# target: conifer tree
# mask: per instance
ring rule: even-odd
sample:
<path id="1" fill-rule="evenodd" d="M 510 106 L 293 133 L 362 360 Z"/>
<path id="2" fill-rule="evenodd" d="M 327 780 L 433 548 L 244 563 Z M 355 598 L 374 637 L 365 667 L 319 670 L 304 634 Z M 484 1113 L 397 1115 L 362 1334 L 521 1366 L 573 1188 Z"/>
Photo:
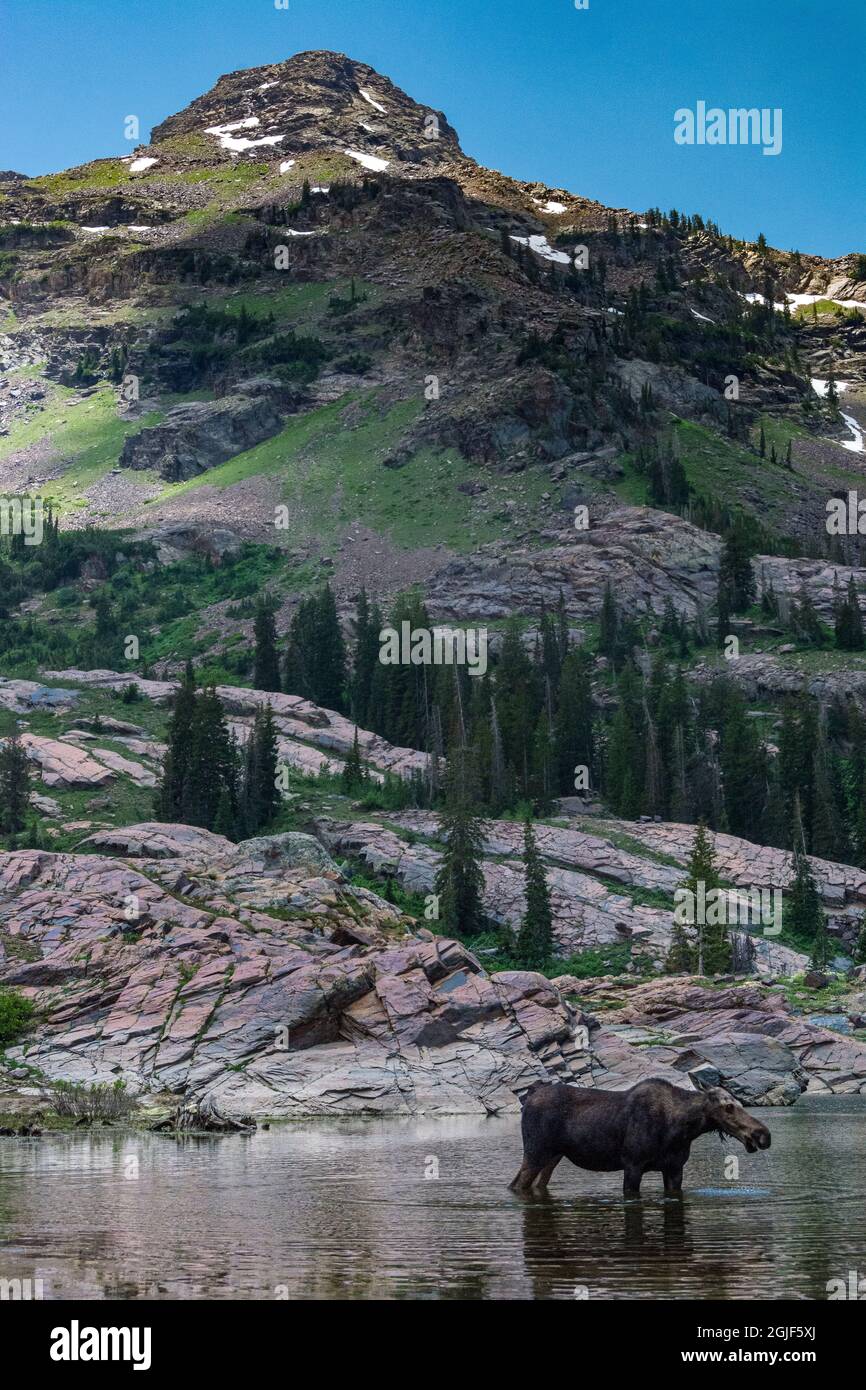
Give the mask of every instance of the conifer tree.
<path id="1" fill-rule="evenodd" d="M 819 726 L 819 736 L 813 754 L 813 786 L 814 790 L 809 845 L 812 853 L 831 860 L 846 860 L 850 850 L 848 838 L 836 799 L 831 773 L 825 728 L 822 722 Z"/>
<path id="2" fill-rule="evenodd" d="M 568 652 L 563 662 L 559 690 L 559 698 L 554 727 L 558 788 L 560 795 L 574 795 L 576 771 L 585 766 L 591 778 L 595 764 L 594 715 L 591 680 L 592 661 L 587 651 L 579 647 Z"/>
<path id="3" fill-rule="evenodd" d="M 524 860 L 525 910 L 515 947 L 515 956 L 520 968 L 528 970 L 541 970 L 550 959 L 553 951 L 553 924 L 550 895 L 543 863 L 532 826 L 531 818 L 527 817 L 524 827 Z"/>
<path id="4" fill-rule="evenodd" d="M 186 776 L 182 791 L 181 809 L 183 822 L 209 829 L 214 827 L 222 791 L 227 788 L 233 810 L 238 808 L 238 748 L 228 728 L 222 705 L 213 687 L 208 687 L 196 697 L 190 733 L 190 753 Z"/>
<path id="5" fill-rule="evenodd" d="M 670 944 L 665 961 L 665 972 L 672 975 L 690 974 L 694 973 L 695 965 L 695 947 L 689 937 L 685 924 L 675 920 L 672 927 Z"/>
<path id="6" fill-rule="evenodd" d="M 612 723 L 606 752 L 605 783 L 606 795 L 615 813 L 627 819 L 635 819 L 640 815 L 643 801 L 644 741 L 642 684 L 640 675 L 629 662 L 623 669 L 618 684 L 619 704 Z"/>
<path id="7" fill-rule="evenodd" d="M 484 877 L 482 868 L 483 846 L 483 823 L 477 811 L 477 778 L 472 754 L 468 748 L 454 745 L 449 755 L 446 776 L 446 801 L 440 824 L 445 847 L 440 868 L 437 874 L 435 888 L 440 898 L 440 919 L 445 930 L 460 936 L 473 936 L 483 931 L 486 925 L 483 907 Z"/>
<path id="8" fill-rule="evenodd" d="M 523 644 L 519 622 L 512 618 L 506 628 L 495 676 L 495 695 L 506 763 L 515 778 L 519 795 L 524 798 L 530 797 L 533 766 L 533 740 L 541 704 L 532 664 Z"/>
<path id="9" fill-rule="evenodd" d="M 697 910 L 699 903 L 720 887 L 720 883 L 714 851 L 705 823 L 698 822 L 687 866 L 687 875 L 681 886 L 690 891 Z M 696 965 L 699 975 L 724 973 L 730 969 L 731 951 L 726 921 L 713 923 L 697 920 L 696 925 Z M 704 916 L 709 916 L 712 909 L 709 905 Z M 723 919 L 725 914 L 721 912 L 719 916 Z"/>
<path id="10" fill-rule="evenodd" d="M 804 848 L 799 805 L 795 807 L 795 833 L 792 866 L 792 882 L 789 888 L 784 920 L 786 929 L 797 939 L 812 944 L 826 926 L 825 917 L 811 867 Z"/>
<path id="11" fill-rule="evenodd" d="M 187 662 L 183 678 L 174 698 L 173 711 L 167 727 L 167 752 L 163 767 L 163 772 L 156 798 L 156 812 L 158 819 L 168 822 L 181 822 L 185 783 L 187 779 L 191 754 L 192 728 L 196 705 L 196 682 L 192 662 Z"/>
<path id="12" fill-rule="evenodd" d="M 343 789 L 348 795 L 352 795 L 363 788 L 367 780 L 365 770 L 361 759 L 357 726 L 356 726 L 351 750 L 345 762 L 341 775 L 341 781 Z"/>
<path id="13" fill-rule="evenodd" d="M 382 628 L 382 617 L 377 605 L 371 605 L 366 591 L 363 587 L 357 597 L 352 668 L 349 690 L 350 712 L 357 725 L 366 729 L 372 727 L 371 706 L 373 682 L 379 655 L 379 634 Z"/>
<path id="14" fill-rule="evenodd" d="M 728 530 L 724 537 L 720 559 L 719 578 L 719 594 L 724 593 L 731 613 L 743 612 L 753 603 L 756 590 L 751 561 L 751 546 L 742 526 L 735 525 Z"/>
<path id="15" fill-rule="evenodd" d="M 242 795 L 242 812 L 246 833 L 251 835 L 269 824 L 276 814 L 280 803 L 280 795 L 277 787 L 278 749 L 277 735 L 271 705 L 257 710 L 246 750 Z"/>
<path id="16" fill-rule="evenodd" d="M 16 834 L 25 828 L 28 808 L 30 803 L 30 778 L 28 757 L 17 728 L 0 743 L 0 830 L 5 834 Z"/>
<path id="17" fill-rule="evenodd" d="M 822 910 L 817 920 L 810 958 L 810 964 L 813 969 L 823 971 L 832 962 L 834 954 L 833 946 L 828 936 L 826 918 Z"/>
<path id="18" fill-rule="evenodd" d="M 599 623 L 598 649 L 600 654 L 613 661 L 616 657 L 619 643 L 619 613 L 609 579 L 605 586 Z"/>
<path id="19" fill-rule="evenodd" d="M 864 645 L 864 633 L 862 613 L 860 608 L 858 592 L 852 575 L 848 583 L 845 599 L 838 599 L 834 605 L 834 617 L 835 639 L 837 647 L 843 650 L 862 650 Z"/>
<path id="20" fill-rule="evenodd" d="M 255 689 L 270 692 L 278 692 L 282 689 L 276 641 L 276 630 L 273 607 L 265 600 L 260 600 L 256 608 L 254 623 L 254 637 L 255 641 L 253 683 Z"/>
<path id="21" fill-rule="evenodd" d="M 729 682 L 724 682 L 723 725 L 719 750 L 725 812 L 728 832 L 754 841 L 760 837 L 767 785 L 767 755 L 754 720 L 748 719 L 746 704 L 741 692 Z"/>
<path id="22" fill-rule="evenodd" d="M 283 685 L 288 693 L 298 694 L 324 707 L 343 712 L 346 681 L 346 652 L 337 614 L 335 598 L 328 583 L 318 593 L 304 600 L 292 618 L 283 674 Z"/>

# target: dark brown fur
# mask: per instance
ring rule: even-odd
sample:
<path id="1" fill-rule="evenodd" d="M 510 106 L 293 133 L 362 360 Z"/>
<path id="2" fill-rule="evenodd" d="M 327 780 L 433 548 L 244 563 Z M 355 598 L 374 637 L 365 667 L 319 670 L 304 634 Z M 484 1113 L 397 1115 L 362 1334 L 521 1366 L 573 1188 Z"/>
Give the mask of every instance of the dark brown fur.
<path id="1" fill-rule="evenodd" d="M 510 1187 L 520 1193 L 545 1189 L 557 1164 L 565 1156 L 577 1166 L 599 1172 L 624 1171 L 623 1191 L 626 1198 L 639 1196 L 642 1177 L 648 1171 L 662 1172 L 665 1195 L 681 1196 L 683 1170 L 693 1142 L 702 1134 L 714 1131 L 737 1138 L 750 1152 L 770 1147 L 770 1131 L 721 1086 L 692 1093 L 660 1079 L 649 1079 L 622 1093 L 551 1083 L 537 1083 L 523 1098 L 522 1132 L 524 1148 L 523 1163 Z"/>

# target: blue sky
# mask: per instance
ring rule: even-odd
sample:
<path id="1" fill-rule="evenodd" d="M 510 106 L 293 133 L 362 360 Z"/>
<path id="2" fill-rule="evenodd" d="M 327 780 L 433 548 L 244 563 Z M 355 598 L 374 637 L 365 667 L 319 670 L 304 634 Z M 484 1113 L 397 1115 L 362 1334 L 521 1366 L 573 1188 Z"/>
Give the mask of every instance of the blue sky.
<path id="1" fill-rule="evenodd" d="M 866 248 L 866 4 L 858 0 L 593 0 L 580 12 L 572 0 L 290 0 L 286 11 L 266 0 L 0 0 L 0 166 L 36 175 L 130 149 L 123 137 L 123 117 L 138 114 L 143 132 L 208 88 L 222 72 L 281 60 L 303 49 L 330 48 L 372 64 L 422 103 L 445 110 L 470 155 L 517 178 L 540 179 L 610 204 L 640 210 L 654 204 L 711 215 L 725 231 L 751 239 L 762 230 L 772 244 L 833 256 Z M 784 146 L 776 158 L 750 146 L 678 146 L 673 141 L 674 111 L 703 101 L 719 107 L 782 108 Z"/>

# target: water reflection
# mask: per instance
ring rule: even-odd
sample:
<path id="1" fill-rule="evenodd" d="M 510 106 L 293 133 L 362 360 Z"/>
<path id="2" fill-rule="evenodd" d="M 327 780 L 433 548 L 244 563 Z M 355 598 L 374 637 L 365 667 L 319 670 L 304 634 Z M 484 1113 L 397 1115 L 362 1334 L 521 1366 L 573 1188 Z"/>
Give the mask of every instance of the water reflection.
<path id="1" fill-rule="evenodd" d="M 507 1189 L 521 1155 L 517 1118 L 296 1123 L 248 1136 L 203 1139 L 100 1133 L 0 1142 L 0 1278 L 43 1278 L 47 1298 L 451 1299 L 824 1298 L 827 1281 L 866 1268 L 866 1175 L 862 1159 L 866 1130 L 866 1100 L 841 1096 L 822 1101 L 808 1097 L 792 1110 L 771 1112 L 772 1152 L 751 1156 L 708 1135 L 694 1146 L 683 1202 L 662 1199 L 659 1178 L 649 1177 L 641 1202 L 623 1202 L 618 1176 L 585 1173 L 561 1163 L 546 1197 L 518 1198 Z M 740 1173 L 732 1180 L 729 1159 L 737 1153 Z"/>

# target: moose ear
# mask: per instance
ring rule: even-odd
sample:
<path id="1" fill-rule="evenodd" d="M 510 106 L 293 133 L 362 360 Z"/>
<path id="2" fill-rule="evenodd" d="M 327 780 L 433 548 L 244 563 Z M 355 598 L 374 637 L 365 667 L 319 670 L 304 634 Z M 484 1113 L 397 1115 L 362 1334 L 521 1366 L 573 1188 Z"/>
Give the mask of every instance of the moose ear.
<path id="1" fill-rule="evenodd" d="M 688 1075 L 690 1080 L 697 1090 L 706 1091 L 710 1090 L 719 1084 L 719 1075 L 715 1068 L 706 1063 L 689 1071 Z"/>

